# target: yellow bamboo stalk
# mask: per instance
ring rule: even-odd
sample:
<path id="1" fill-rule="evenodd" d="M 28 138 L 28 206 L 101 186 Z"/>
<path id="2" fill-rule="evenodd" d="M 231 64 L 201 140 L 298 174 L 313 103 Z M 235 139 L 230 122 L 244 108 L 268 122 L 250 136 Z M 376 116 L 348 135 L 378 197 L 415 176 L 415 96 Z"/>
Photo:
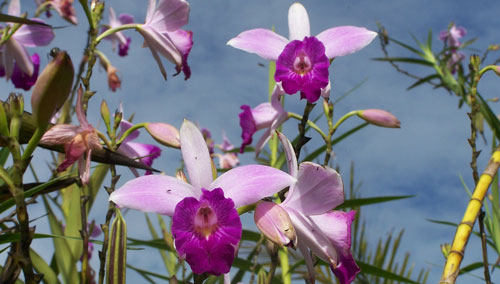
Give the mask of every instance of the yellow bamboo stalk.
<path id="1" fill-rule="evenodd" d="M 455 283 L 457 277 L 459 273 L 459 267 L 464 255 L 466 245 L 472 232 L 473 227 L 481 209 L 485 196 L 494 176 L 497 172 L 500 165 L 500 144 L 491 156 L 489 161 L 476 186 L 473 193 L 461 222 L 458 226 L 455 235 L 450 252 L 447 258 L 441 279 L 439 283 L 443 283 L 450 284 Z"/>

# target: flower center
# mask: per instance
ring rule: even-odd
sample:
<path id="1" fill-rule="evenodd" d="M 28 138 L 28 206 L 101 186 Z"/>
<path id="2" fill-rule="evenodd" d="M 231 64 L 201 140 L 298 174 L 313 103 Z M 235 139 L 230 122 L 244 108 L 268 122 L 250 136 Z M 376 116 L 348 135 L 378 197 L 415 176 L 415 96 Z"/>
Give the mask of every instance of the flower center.
<path id="1" fill-rule="evenodd" d="M 301 52 L 295 59 L 293 64 L 293 68 L 295 72 L 301 75 L 303 75 L 307 73 L 312 69 L 312 65 L 311 61 L 307 55 L 305 53 Z"/>
<path id="2" fill-rule="evenodd" d="M 202 201 L 199 208 L 196 213 L 194 220 L 194 230 L 203 237 L 208 238 L 218 227 L 218 219 L 215 213 L 212 209 L 210 205 L 207 201 Z"/>

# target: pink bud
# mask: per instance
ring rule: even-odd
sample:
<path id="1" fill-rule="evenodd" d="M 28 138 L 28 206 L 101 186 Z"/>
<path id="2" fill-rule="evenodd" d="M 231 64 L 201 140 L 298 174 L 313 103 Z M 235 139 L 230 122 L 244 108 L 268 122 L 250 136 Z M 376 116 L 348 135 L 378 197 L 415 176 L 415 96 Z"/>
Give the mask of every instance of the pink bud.
<path id="1" fill-rule="evenodd" d="M 396 128 L 400 128 L 400 121 L 392 114 L 384 110 L 376 109 L 367 109 L 358 112 L 358 116 L 365 120 L 366 121 L 372 124 L 383 127 Z"/>
<path id="2" fill-rule="evenodd" d="M 179 131 L 173 126 L 169 124 L 163 123 L 147 123 L 146 127 L 145 127 L 148 132 L 156 141 L 165 146 L 170 147 L 176 148 L 180 148 L 180 140 Z"/>
<path id="3" fill-rule="evenodd" d="M 500 66 L 497 65 L 493 70 L 497 76 L 500 76 Z"/>
<path id="4" fill-rule="evenodd" d="M 271 241 L 281 246 L 289 246 L 295 249 L 297 241 L 297 237 L 288 213 L 280 206 L 272 202 L 263 201 L 258 203 L 255 210 L 254 219 L 257 226 L 262 233 Z"/>

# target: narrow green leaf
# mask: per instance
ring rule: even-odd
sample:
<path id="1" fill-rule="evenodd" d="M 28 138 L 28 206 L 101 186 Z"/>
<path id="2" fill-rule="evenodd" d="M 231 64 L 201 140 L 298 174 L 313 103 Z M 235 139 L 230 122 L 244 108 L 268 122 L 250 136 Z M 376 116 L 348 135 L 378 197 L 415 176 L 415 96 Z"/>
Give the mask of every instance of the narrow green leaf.
<path id="1" fill-rule="evenodd" d="M 484 266 L 483 262 L 477 262 L 470 264 L 460 268 L 459 276 L 461 274 L 468 273 L 472 271 L 480 268 L 484 268 Z M 499 265 L 495 265 L 496 268 L 500 268 L 500 266 Z M 489 265 L 491 265 L 490 263 Z"/>
<path id="2" fill-rule="evenodd" d="M 427 48 L 430 50 L 432 50 L 432 41 L 433 37 L 432 34 L 432 30 L 430 29 L 428 33 L 427 42 Z"/>
<path id="3" fill-rule="evenodd" d="M 418 50 L 408 45 L 397 40 L 393 38 L 389 37 L 390 41 L 395 43 L 409 50 L 410 51 L 423 57 L 423 54 Z"/>
<path id="4" fill-rule="evenodd" d="M 415 58 L 397 57 L 387 57 L 383 58 L 377 58 L 371 59 L 376 61 L 399 62 L 407 63 L 418 64 L 428 66 L 434 66 L 434 63 L 427 60 Z"/>
<path id="5" fill-rule="evenodd" d="M 250 230 L 243 230 L 242 233 L 242 240 L 250 241 L 258 243 L 261 238 L 261 234 Z"/>
<path id="6" fill-rule="evenodd" d="M 6 147 L 2 147 L 0 151 L 0 166 L 4 166 L 8 158 L 10 153 L 8 148 Z"/>
<path id="7" fill-rule="evenodd" d="M 43 274 L 43 282 L 47 284 L 55 284 L 60 283 L 57 277 L 57 275 L 42 257 L 35 252 L 34 250 L 30 249 L 30 257 L 34 267 L 38 273 Z"/>
<path id="8" fill-rule="evenodd" d="M 5 22 L 18 23 L 32 25 L 39 25 L 44 26 L 51 27 L 50 25 L 43 23 L 35 21 L 34 21 L 24 18 L 14 16 L 1 13 L 0 14 L 0 22 Z"/>
<path id="9" fill-rule="evenodd" d="M 99 164 L 99 165 L 95 167 L 89 179 L 89 183 L 87 187 L 84 188 L 86 194 L 89 198 L 86 204 L 87 206 L 87 214 L 90 212 L 91 208 L 100 188 L 101 188 L 102 184 L 108 173 L 110 166 L 106 164 Z"/>
<path id="10" fill-rule="evenodd" d="M 66 239 L 60 238 L 53 238 L 53 240 L 55 251 L 55 256 L 58 269 L 62 274 L 65 283 L 78 283 L 79 281 L 76 264 L 79 256 L 76 257 L 72 255 L 71 251 Z M 57 220 L 45 196 L 42 196 L 46 211 L 48 215 L 49 223 L 51 230 L 52 234 L 62 236 L 63 234 L 62 229 L 62 225 Z"/>
<path id="11" fill-rule="evenodd" d="M 493 111 L 491 109 L 488 104 L 482 97 L 479 93 L 477 95 L 480 100 L 480 110 L 488 124 L 494 133 L 497 139 L 500 139 L 500 121 Z"/>
<path id="12" fill-rule="evenodd" d="M 415 195 L 403 195 L 401 196 L 391 196 L 377 197 L 365 198 L 353 199 L 345 200 L 344 203 L 338 206 L 337 209 L 357 207 L 367 205 L 380 203 L 410 198 L 417 196 Z"/>
<path id="13" fill-rule="evenodd" d="M 127 245 L 128 248 L 135 246 L 145 246 L 163 250 L 172 250 L 164 243 L 166 242 L 162 239 L 146 240 L 141 240 L 132 238 L 128 238 L 126 239 L 130 242 Z"/>
<path id="14" fill-rule="evenodd" d="M 357 84 L 346 92 L 337 98 L 333 103 L 334 105 L 341 101 L 344 98 L 351 94 L 365 83 L 369 80 L 368 79 L 364 79 L 364 80 Z"/>
<path id="15" fill-rule="evenodd" d="M 110 232 L 109 243 L 109 247 L 107 256 L 106 269 L 106 284 L 122 284 L 126 282 L 126 260 L 127 252 L 126 254 L 127 246 L 127 232 L 126 223 L 120 211 L 117 208 L 115 211 L 115 218 L 112 223 Z"/>
<path id="16" fill-rule="evenodd" d="M 384 278 L 384 279 L 398 281 L 406 283 L 418 284 L 419 283 L 412 280 L 388 271 L 363 262 L 357 261 L 358 266 L 361 268 L 362 273 L 376 276 Z"/>
<path id="17" fill-rule="evenodd" d="M 337 138 L 333 140 L 332 141 L 332 145 L 336 145 L 344 139 L 358 131 L 370 124 L 366 122 L 355 127 L 344 133 Z M 326 150 L 326 146 L 324 145 L 323 145 L 305 157 L 301 162 L 307 161 L 311 161 L 315 159 L 322 153 Z"/>
<path id="18" fill-rule="evenodd" d="M 131 265 L 127 264 L 126 267 L 131 269 L 137 272 L 143 276 L 144 278 L 144 275 L 151 276 L 164 280 L 169 281 L 171 278 L 167 276 L 152 272 L 135 267 Z M 154 281 L 153 283 L 155 283 Z"/>
<path id="19" fill-rule="evenodd" d="M 433 79 L 439 78 L 439 75 L 435 74 L 433 74 L 428 76 L 427 76 L 418 80 L 413 84 L 406 89 L 409 90 L 410 90 L 424 83 L 431 81 Z"/>
<path id="20" fill-rule="evenodd" d="M 75 183 L 73 185 L 61 190 L 62 200 L 62 205 L 64 216 L 64 220 L 65 224 L 64 229 L 64 236 L 75 237 L 80 237 L 80 231 L 82 228 L 81 216 L 80 189 Z M 74 240 L 68 239 L 67 243 L 71 251 L 72 255 L 78 258 L 82 255 L 83 249 L 83 244 L 81 240 Z"/>

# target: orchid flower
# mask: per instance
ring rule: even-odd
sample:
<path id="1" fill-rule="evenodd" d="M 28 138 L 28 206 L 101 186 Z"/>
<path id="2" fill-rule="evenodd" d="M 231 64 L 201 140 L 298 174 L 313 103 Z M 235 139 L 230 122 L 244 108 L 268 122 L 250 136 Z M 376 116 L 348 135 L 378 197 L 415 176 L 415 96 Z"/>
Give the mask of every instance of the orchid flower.
<path id="1" fill-rule="evenodd" d="M 305 162 L 297 166 L 297 160 L 292 145 L 284 135 L 279 133 L 279 137 L 284 149 L 287 158 L 289 171 L 291 175 L 297 178 L 297 182 L 291 186 L 285 200 L 279 205 L 288 213 L 297 237 L 297 246 L 304 256 L 311 280 L 314 284 L 314 269 L 310 252 L 329 264 L 333 272 L 342 284 L 351 283 L 360 270 L 353 258 L 350 251 L 351 241 L 351 225 L 355 215 L 355 211 L 345 212 L 331 209 L 343 203 L 344 199 L 343 183 L 340 175 L 333 169 L 310 162 Z"/>
<path id="2" fill-rule="evenodd" d="M 47 0 L 49 1 L 51 5 L 61 17 L 72 24 L 76 25 L 78 22 L 73 4 L 74 0 Z"/>
<path id="3" fill-rule="evenodd" d="M 174 76 L 178 74 L 182 71 L 186 81 L 190 77 L 191 71 L 188 65 L 187 60 L 189 53 L 193 44 L 191 31 L 185 31 L 180 28 L 188 23 L 189 11 L 190 10 L 189 3 L 183 0 L 160 0 L 157 6 L 155 0 L 149 0 L 145 23 L 141 25 L 137 28 L 139 33 L 144 37 L 146 46 L 148 46 L 161 71 L 162 75 L 166 79 L 167 75 L 164 67 L 159 55 L 160 54 L 175 64 L 177 73 Z"/>
<path id="4" fill-rule="evenodd" d="M 445 57 L 448 57 L 447 66 L 453 75 L 456 72 L 457 66 L 466 56 L 463 52 L 459 52 L 458 49 L 461 44 L 460 39 L 466 35 L 466 28 L 459 26 L 458 28 L 455 24 L 451 24 L 453 25 L 447 30 L 441 31 L 439 37 L 450 49 L 450 51 L 445 53 Z"/>
<path id="5" fill-rule="evenodd" d="M 45 133 L 41 139 L 40 143 L 48 145 L 64 145 L 65 153 L 65 160 L 58 166 L 57 171 L 61 172 L 65 170 L 74 163 L 78 161 L 79 174 L 83 184 L 87 184 L 89 180 L 91 156 L 93 150 L 102 149 L 96 130 L 87 120 L 86 116 L 83 109 L 82 96 L 83 91 L 81 87 L 78 91 L 78 95 L 76 107 L 76 113 L 80 126 L 65 124 L 59 124 L 54 126 Z M 84 158 L 84 153 L 86 156 L 86 161 Z"/>
<path id="6" fill-rule="evenodd" d="M 118 42 L 118 54 L 123 57 L 127 55 L 131 39 L 130 37 L 125 37 L 121 31 L 118 31 L 105 38 L 111 40 L 114 51 L 116 47 L 116 42 Z M 130 24 L 134 22 L 133 16 L 129 14 L 121 14 L 116 18 L 114 10 L 110 6 L 109 15 L 109 27 L 103 27 L 103 32 L 109 28 L 115 28 L 126 24 Z"/>
<path id="7" fill-rule="evenodd" d="M 155 145 L 132 142 L 131 141 L 136 139 L 140 135 L 139 131 L 133 131 L 130 135 L 125 138 L 118 148 L 117 152 L 122 154 L 130 158 L 135 159 L 139 159 L 139 162 L 151 167 L 154 159 L 158 158 L 161 154 L 161 149 Z M 131 123 L 123 119 L 120 123 L 121 132 L 118 136 L 120 137 L 126 130 L 132 127 L 132 123 Z M 139 175 L 136 169 L 130 168 L 136 177 L 140 176 Z M 146 176 L 153 173 L 150 171 L 146 171 Z"/>
<path id="8" fill-rule="evenodd" d="M 54 37 L 54 33 L 50 27 L 39 25 L 22 25 L 6 42 L 1 51 L 1 65 L 5 70 L 5 74 L 8 79 L 15 76 L 13 79 L 17 88 L 21 88 L 27 90 L 33 85 L 36 80 L 39 66 L 39 59 L 38 55 L 30 57 L 25 47 L 35 47 L 48 45 Z M 14 16 L 20 17 L 20 0 L 11 0 L 8 10 L 8 14 Z M 38 19 L 31 19 L 40 22 L 44 22 Z M 9 22 L 8 25 L 13 26 Z"/>
<path id="9" fill-rule="evenodd" d="M 224 132 L 222 135 L 223 142 L 220 146 L 220 149 L 225 152 L 222 154 L 217 154 L 217 155 L 219 159 L 219 167 L 222 169 L 230 169 L 235 167 L 239 164 L 239 160 L 237 154 L 238 153 L 228 152 L 233 150 L 234 148 L 234 144 L 233 146 L 227 137 Z"/>
<path id="10" fill-rule="evenodd" d="M 320 96 L 329 97 L 329 88 L 328 71 L 329 61 L 336 57 L 351 54 L 365 47 L 374 39 L 377 33 L 362 27 L 342 26 L 328 29 L 315 36 L 310 36 L 309 18 L 306 9 L 299 3 L 295 3 L 290 6 L 288 17 L 289 31 L 289 39 L 277 34 L 271 30 L 263 29 L 254 29 L 242 32 L 236 37 L 229 40 L 227 44 L 239 49 L 256 54 L 267 60 L 276 61 L 275 81 L 283 83 L 283 89 L 288 95 L 301 91 L 301 98 L 305 98 L 312 103 L 318 100 Z"/>
<path id="11" fill-rule="evenodd" d="M 280 83 L 276 83 L 271 98 L 271 102 L 263 103 L 252 109 L 247 105 L 243 105 L 240 107 L 243 111 L 239 115 L 242 132 L 241 136 L 243 140 L 242 144 L 240 148 L 240 153 L 243 153 L 246 145 L 250 145 L 253 139 L 253 135 L 257 130 L 266 129 L 266 130 L 259 140 L 255 148 L 256 156 L 258 154 L 271 135 L 282 123 L 288 119 L 288 113 L 283 108 L 280 101 L 280 98 L 284 93 Z"/>
<path id="12" fill-rule="evenodd" d="M 260 165 L 250 165 L 238 167 L 230 170 L 213 180 L 215 174 L 213 164 L 204 139 L 199 129 L 191 122 L 185 120 L 180 131 L 180 140 L 182 156 L 189 176 L 190 184 L 174 177 L 163 175 L 153 175 L 143 176 L 130 181 L 111 194 L 109 199 L 121 208 L 128 208 L 172 216 L 172 230 L 176 249 L 180 257 L 186 259 L 194 273 L 199 274 L 206 273 L 217 275 L 228 273 L 237 250 L 237 246 L 241 238 L 242 226 L 236 208 L 256 202 L 265 196 L 269 196 L 290 185 L 296 181 L 294 177 L 277 169 Z"/>

